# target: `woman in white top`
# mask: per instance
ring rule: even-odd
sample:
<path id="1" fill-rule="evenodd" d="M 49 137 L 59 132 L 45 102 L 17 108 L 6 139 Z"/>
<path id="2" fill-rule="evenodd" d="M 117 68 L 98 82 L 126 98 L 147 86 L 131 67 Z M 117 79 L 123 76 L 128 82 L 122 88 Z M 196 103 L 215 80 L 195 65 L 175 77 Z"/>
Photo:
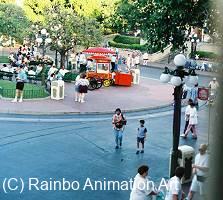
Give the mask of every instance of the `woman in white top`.
<path id="1" fill-rule="evenodd" d="M 194 103 L 192 103 L 190 104 L 189 117 L 189 124 L 185 133 L 183 136 L 185 138 L 186 138 L 188 134 L 188 132 L 189 134 L 191 127 L 193 131 L 192 135 L 193 139 L 197 139 L 196 128 L 197 123 L 198 125 L 198 119 L 197 110 Z"/>
<path id="2" fill-rule="evenodd" d="M 153 195 L 157 194 L 153 191 L 153 184 L 147 179 L 149 167 L 145 165 L 142 166 L 138 168 L 138 173 L 135 177 L 134 179 L 133 188 L 130 195 L 130 199 L 128 200 L 144 200 L 148 199 L 148 195 Z"/>
<path id="3" fill-rule="evenodd" d="M 184 194 L 182 189 L 181 180 L 184 175 L 185 171 L 185 168 L 181 167 L 177 167 L 175 171 L 175 176 L 172 177 L 168 182 L 167 194 L 166 195 L 165 200 L 183 200 L 185 195 Z"/>
<path id="4" fill-rule="evenodd" d="M 75 86 L 78 86 L 78 90 L 79 94 L 78 102 L 83 103 L 85 102 L 84 99 L 86 92 L 87 94 L 89 83 L 88 79 L 86 79 L 86 75 L 85 73 L 80 75 L 80 79 L 76 81 Z"/>
<path id="5" fill-rule="evenodd" d="M 185 125 L 183 135 L 183 137 L 185 133 L 189 124 L 190 110 L 191 106 L 189 105 L 194 102 L 192 101 L 194 100 L 190 99 L 188 100 L 188 104 L 185 110 Z M 193 132 L 192 127 L 191 129 L 190 129 L 193 134 Z"/>

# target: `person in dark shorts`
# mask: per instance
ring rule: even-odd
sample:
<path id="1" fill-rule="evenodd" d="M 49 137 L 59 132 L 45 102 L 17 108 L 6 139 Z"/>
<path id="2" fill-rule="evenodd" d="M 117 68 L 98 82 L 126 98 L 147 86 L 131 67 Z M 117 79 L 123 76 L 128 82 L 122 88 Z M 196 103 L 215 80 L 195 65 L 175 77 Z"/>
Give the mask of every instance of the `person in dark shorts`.
<path id="1" fill-rule="evenodd" d="M 76 85 L 78 86 L 79 97 L 78 98 L 78 102 L 83 103 L 85 102 L 84 97 L 85 99 L 85 95 L 88 91 L 88 88 L 89 82 L 85 73 L 81 73 L 83 74 L 80 74 L 80 79 L 77 80 L 75 84 Z"/>
<path id="2" fill-rule="evenodd" d="M 18 74 L 16 78 L 16 93 L 15 98 L 11 101 L 13 102 L 22 102 L 23 100 L 23 93 L 24 83 L 26 82 L 27 78 L 27 76 L 23 68 L 23 65 L 20 65 L 17 70 Z M 19 100 L 20 101 L 18 101 L 18 97 L 20 97 Z"/>
<path id="3" fill-rule="evenodd" d="M 140 149 L 139 147 L 141 142 L 142 146 L 141 153 L 144 153 L 144 143 L 146 139 L 146 135 L 147 131 L 146 127 L 144 127 L 145 121 L 143 120 L 138 121 L 140 122 L 140 127 L 138 127 L 137 132 L 138 130 L 137 137 L 137 149 L 136 154 L 139 154 L 140 150 Z"/>

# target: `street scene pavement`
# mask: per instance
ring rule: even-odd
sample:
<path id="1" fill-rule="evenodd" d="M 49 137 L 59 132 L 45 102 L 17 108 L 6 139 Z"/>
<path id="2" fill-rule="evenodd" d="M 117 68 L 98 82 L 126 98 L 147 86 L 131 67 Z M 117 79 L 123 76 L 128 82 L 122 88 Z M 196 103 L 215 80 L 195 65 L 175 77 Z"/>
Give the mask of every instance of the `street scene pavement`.
<path id="1" fill-rule="evenodd" d="M 222 43 L 223 33 L 221 24 L 222 14 L 221 4 L 217 1 L 154 1 L 98 0 L 92 1 L 78 0 L 74 1 L 60 0 L 40 1 L 20 0 L 5 0 L 0 2 L 0 67 L 0 200 L 153 200 L 221 200 L 221 184 L 217 184 L 222 174 L 220 166 L 216 161 L 223 161 L 217 155 L 217 148 L 222 147 L 217 124 L 221 117 L 219 100 L 222 96 Z"/>
<path id="2" fill-rule="evenodd" d="M 104 87 L 94 91 L 89 91 L 86 97 L 86 102 L 83 104 L 74 101 L 74 83 L 69 83 L 65 84 L 65 99 L 57 101 L 49 99 L 24 101 L 22 104 L 16 103 L 12 103 L 8 100 L 0 100 L 2 105 L 0 109 L 0 113 L 15 113 L 20 114 L 24 113 L 29 114 L 52 114 L 75 113 L 81 113 L 114 112 L 118 104 L 121 108 L 125 111 L 137 110 L 158 107 L 167 106 L 171 104 L 172 100 L 172 86 L 167 84 L 163 84 L 158 81 L 160 80 L 155 80 L 147 78 L 142 78 L 140 85 L 134 85 L 131 87 L 123 87 L 117 86 L 113 87 Z M 157 87 L 159 87 L 159 92 L 157 92 Z"/>
<path id="3" fill-rule="evenodd" d="M 110 200 L 117 199 L 129 200 L 130 189 L 122 190 L 109 190 L 103 189 L 101 192 L 99 188 L 94 190 L 89 186 L 84 188 L 86 181 L 91 180 L 92 184 L 96 181 L 129 181 L 135 176 L 137 168 L 142 164 L 146 164 L 150 166 L 149 176 L 158 186 L 162 178 L 168 179 L 169 175 L 169 164 L 170 150 L 172 145 L 173 97 L 173 86 L 166 84 L 161 84 L 158 80 L 160 74 L 162 70 L 153 68 L 143 67 L 141 69 L 142 80 L 139 86 L 134 86 L 130 88 L 122 87 L 115 87 L 103 88 L 97 91 L 89 92 L 85 103 L 81 104 L 75 103 L 72 96 L 73 92 L 73 84 L 67 85 L 65 100 L 61 101 L 54 101 L 49 99 L 34 101 L 25 101 L 22 103 L 13 104 L 8 100 L 1 100 L 1 112 L 0 116 L 1 136 L 0 146 L 1 150 L 1 156 L 0 164 L 2 182 L 7 177 L 21 178 L 24 183 L 24 192 L 21 194 L 17 191 L 2 195 L 2 198 L 8 200 L 20 198 L 37 200 L 41 199 L 48 200 L 58 199 L 63 200 L 80 199 L 87 200 L 106 199 Z M 180 139 L 180 145 L 188 145 L 193 147 L 197 151 L 200 143 L 208 143 L 208 127 L 210 120 L 208 116 L 209 109 L 205 102 L 199 102 L 201 106 L 199 113 L 198 140 L 192 140 L 190 136 L 187 140 Z M 128 121 L 124 131 L 123 148 L 115 150 L 115 144 L 111 121 L 112 113 L 116 107 L 124 108 L 126 117 Z M 71 182 L 75 181 L 79 183 L 79 187 L 74 190 L 62 191 L 44 191 L 36 187 L 28 188 L 29 177 L 39 181 L 62 181 L 63 179 Z M 136 155 L 136 132 L 140 119 L 145 119 L 145 125 L 148 130 L 148 138 L 145 145 L 145 154 Z M 206 87 L 212 77 L 199 76 L 199 84 Z M 182 111 L 181 131 L 183 130 L 184 124 L 184 115 Z M 118 103 L 115 99 L 118 98 L 125 102 Z M 64 112 L 71 112 L 70 115 L 63 115 Z M 93 113 L 83 114 L 89 111 L 93 111 Z M 184 188 L 188 192 L 188 185 Z M 82 111 L 82 115 L 76 114 Z M 49 114 L 43 116 L 44 112 Z M 143 91 L 138 89 L 143 87 Z M 17 111 L 19 115 L 13 113 Z M 41 114 L 35 116 L 34 113 Z M 126 98 L 128 95 L 131 99 Z M 114 101 L 110 97 L 114 97 Z M 25 111 L 30 114 L 28 116 Z"/>
<path id="4" fill-rule="evenodd" d="M 36 200 L 42 199 L 49 200 L 56 199 L 65 200 L 80 199 L 87 200 L 106 199 L 110 200 L 115 199 L 121 199 L 125 200 L 129 199 L 130 190 L 122 191 L 99 191 L 101 190 L 94 191 L 88 186 L 85 192 L 82 189 L 87 178 L 98 181 L 108 180 L 115 181 L 127 181 L 135 176 L 137 167 L 142 164 L 148 164 L 150 167 L 149 176 L 158 184 L 162 178 L 168 178 L 169 159 L 169 155 L 172 142 L 172 111 L 164 112 L 159 113 L 158 109 L 156 114 L 152 114 L 148 116 L 144 115 L 136 117 L 127 114 L 128 123 L 124 131 L 123 148 L 115 151 L 115 144 L 110 115 L 102 117 L 103 121 L 98 121 L 101 117 L 97 116 L 96 122 L 74 122 L 70 123 L 62 122 L 58 123 L 42 122 L 35 121 L 31 122 L 0 121 L 1 127 L 1 139 L 0 146 L 1 150 L 0 155 L 1 181 L 6 177 L 22 178 L 25 183 L 25 188 L 22 194 L 17 191 L 11 192 L 7 194 L 1 194 L 1 198 L 8 200 L 21 198 L 25 200 L 31 199 Z M 37 178 L 41 181 L 60 180 L 63 178 L 70 181 L 79 181 L 81 186 L 79 190 L 75 191 L 36 191 L 36 189 L 29 190 L 27 187 L 29 177 Z M 203 106 L 199 113 L 198 140 L 192 140 L 190 137 L 186 140 L 179 141 L 181 145 L 189 145 L 193 147 L 197 150 L 200 143 L 207 143 L 208 133 L 208 115 L 206 106 Z M 135 155 L 136 147 L 136 130 L 138 126 L 138 121 L 143 118 L 146 120 L 145 126 L 148 128 L 148 138 L 145 145 L 145 153 L 140 155 Z M 184 124 L 182 119 L 182 129 Z"/>

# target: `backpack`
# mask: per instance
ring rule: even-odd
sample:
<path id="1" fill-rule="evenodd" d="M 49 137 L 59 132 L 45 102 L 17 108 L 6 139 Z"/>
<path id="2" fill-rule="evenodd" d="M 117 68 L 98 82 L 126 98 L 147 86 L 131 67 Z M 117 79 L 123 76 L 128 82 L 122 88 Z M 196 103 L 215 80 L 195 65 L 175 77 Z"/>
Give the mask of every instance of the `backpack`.
<path id="1" fill-rule="evenodd" d="M 121 120 L 122 125 L 126 125 L 127 124 L 127 120 L 124 118 L 123 114 L 121 114 L 122 118 L 122 122 Z"/>
<path id="2" fill-rule="evenodd" d="M 122 113 L 121 112 L 122 120 L 120 122 L 115 124 L 115 127 L 119 129 L 120 129 L 125 125 L 127 124 L 127 121 L 124 117 Z"/>

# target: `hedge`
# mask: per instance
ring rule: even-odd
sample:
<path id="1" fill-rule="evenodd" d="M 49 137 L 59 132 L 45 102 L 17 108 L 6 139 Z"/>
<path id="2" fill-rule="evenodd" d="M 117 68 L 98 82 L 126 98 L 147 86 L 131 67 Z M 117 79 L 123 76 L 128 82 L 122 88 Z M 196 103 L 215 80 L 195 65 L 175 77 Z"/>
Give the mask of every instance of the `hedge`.
<path id="1" fill-rule="evenodd" d="M 0 63 L 9 63 L 9 59 L 8 56 L 0 56 Z"/>
<path id="2" fill-rule="evenodd" d="M 140 42 L 140 38 L 139 37 L 127 36 L 121 35 L 117 35 L 116 37 L 115 35 L 114 42 L 118 43 L 127 44 L 138 44 L 139 46 Z"/>
<path id="3" fill-rule="evenodd" d="M 67 82 L 75 81 L 78 74 L 74 74 L 74 73 L 69 72 L 65 74 L 63 78 L 64 81 Z"/>
<path id="4" fill-rule="evenodd" d="M 133 49 L 142 51 L 146 51 L 147 49 L 148 48 L 144 45 L 136 44 L 127 44 L 117 43 L 113 41 L 109 41 L 109 46 L 114 47 L 128 49 Z"/>
<path id="5" fill-rule="evenodd" d="M 215 53 L 211 52 L 201 51 L 196 51 L 196 54 L 200 55 L 199 56 L 199 58 L 204 58 L 213 59 L 217 59 L 221 57 Z"/>

